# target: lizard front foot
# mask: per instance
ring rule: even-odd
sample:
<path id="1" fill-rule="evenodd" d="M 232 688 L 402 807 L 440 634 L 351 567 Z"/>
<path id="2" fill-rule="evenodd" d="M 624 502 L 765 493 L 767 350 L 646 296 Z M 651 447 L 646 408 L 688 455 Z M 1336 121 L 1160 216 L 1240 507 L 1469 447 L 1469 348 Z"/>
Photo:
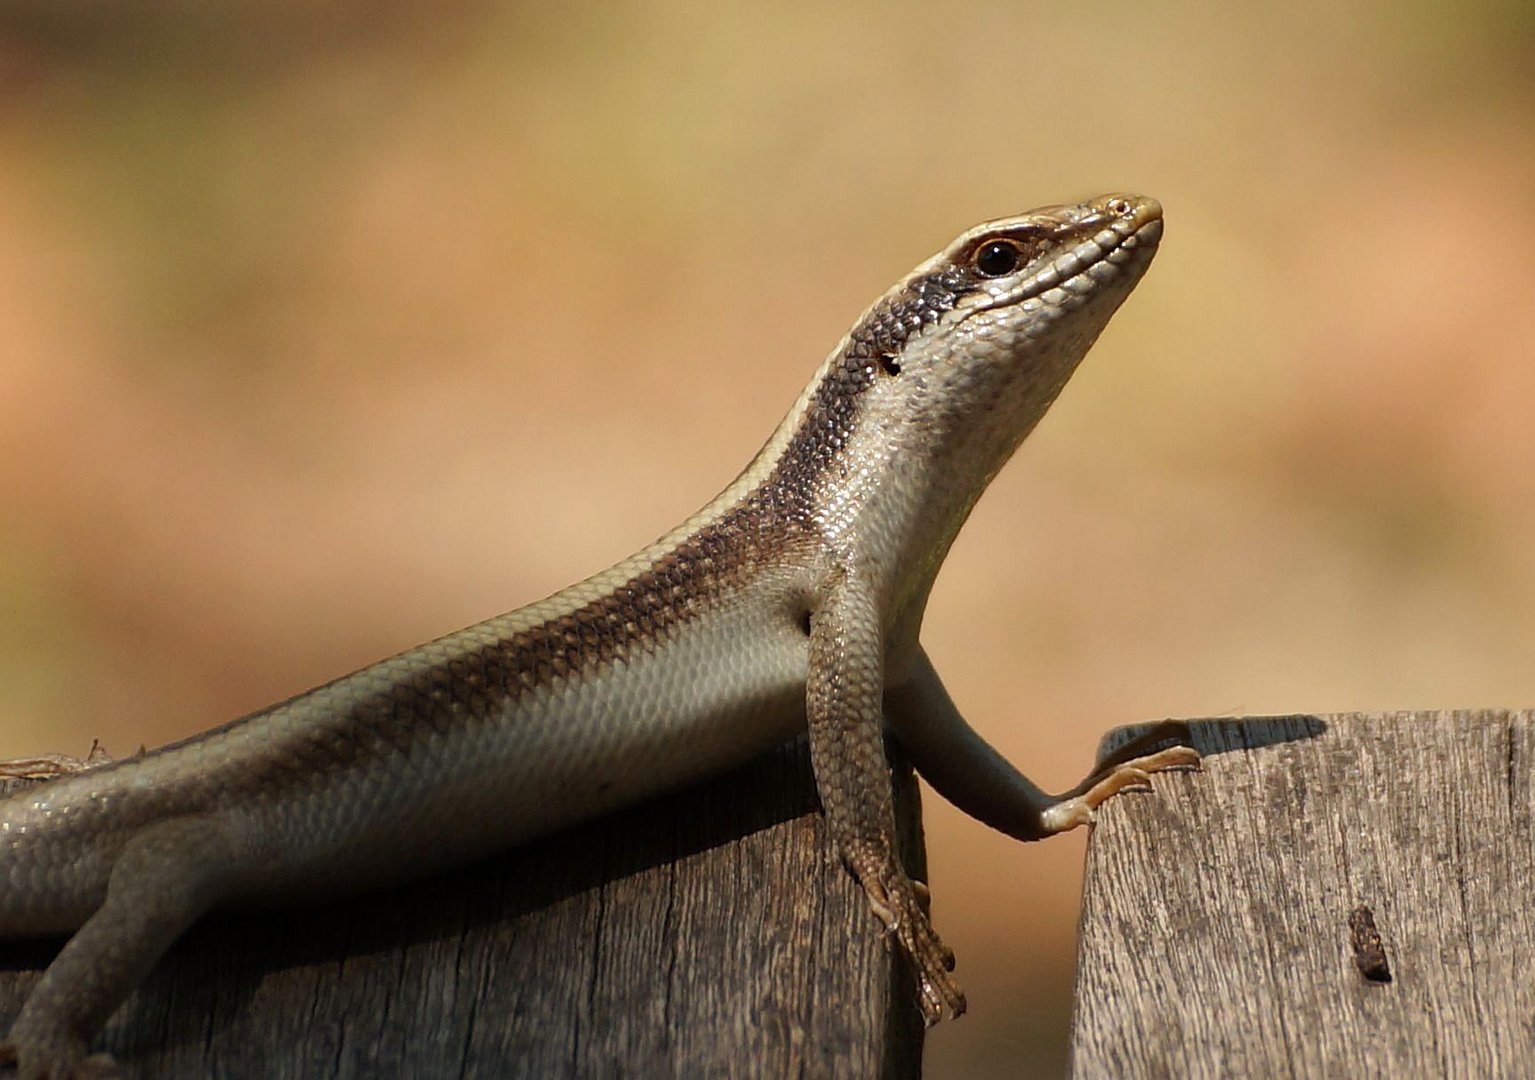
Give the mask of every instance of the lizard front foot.
<path id="1" fill-rule="evenodd" d="M 1092 773 L 1070 793 L 1042 811 L 1039 821 L 1047 834 L 1059 833 L 1092 822 L 1097 807 L 1126 788 L 1148 786 L 1151 773 L 1179 767 L 1198 767 L 1202 756 L 1190 745 L 1177 745 L 1150 753 L 1140 752 L 1169 738 L 1189 739 L 1188 725 L 1175 721 L 1166 721 L 1104 757 Z"/>
<path id="2" fill-rule="evenodd" d="M 889 866 L 872 872 L 855 871 L 867 894 L 871 908 L 884 925 L 884 932 L 911 961 L 918 982 L 919 1002 L 925 1025 L 930 1027 L 946 1017 L 958 1017 L 966 1011 L 965 995 L 952 975 L 955 964 L 954 955 L 933 929 L 926 911 L 927 886 L 913 880 L 897 867 Z"/>

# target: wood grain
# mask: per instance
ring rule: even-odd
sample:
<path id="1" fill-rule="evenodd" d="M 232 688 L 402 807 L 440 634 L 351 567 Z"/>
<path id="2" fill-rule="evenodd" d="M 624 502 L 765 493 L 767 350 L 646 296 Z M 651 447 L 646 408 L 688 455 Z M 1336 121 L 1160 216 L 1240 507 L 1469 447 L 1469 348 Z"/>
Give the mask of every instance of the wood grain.
<path id="1" fill-rule="evenodd" d="M 103 1042 L 132 1076 L 253 1078 L 739 1076 L 917 1076 L 923 1030 L 910 974 L 889 949 L 859 887 L 829 851 L 803 745 L 797 742 L 704 786 L 666 797 L 452 875 L 348 902 L 300 910 L 208 918 L 178 944 L 112 1021 Z M 57 942 L 0 945 L 0 1022 L 9 1024 Z M 908 867 L 921 876 L 921 836 L 915 782 L 904 763 L 895 770 Z"/>
<path id="2" fill-rule="evenodd" d="M 1535 752 L 1535 713 L 1481 711 L 1305 716 L 1196 722 L 1195 742 L 1206 756 L 1203 773 L 1155 777 L 1156 798 L 1115 799 L 1102 810 L 1089 848 L 1072 1048 L 1075 1077 L 1506 1077 L 1535 1075 L 1535 838 L 1531 773 Z"/>

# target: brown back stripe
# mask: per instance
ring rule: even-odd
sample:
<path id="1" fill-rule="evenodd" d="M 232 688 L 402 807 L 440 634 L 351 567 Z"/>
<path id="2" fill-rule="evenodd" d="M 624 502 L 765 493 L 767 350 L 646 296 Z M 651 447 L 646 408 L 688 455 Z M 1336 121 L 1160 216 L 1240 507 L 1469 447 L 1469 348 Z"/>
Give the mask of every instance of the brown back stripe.
<path id="1" fill-rule="evenodd" d="M 457 633 L 224 725 L 225 731 L 304 704 L 306 699 L 347 682 L 357 699 L 330 723 L 297 726 L 257 761 L 242 760 L 241 786 L 248 790 L 256 772 L 267 773 L 272 781 L 300 782 L 372 757 L 400 751 L 428 733 L 490 718 L 527 692 L 659 649 L 714 598 L 758 570 L 760 552 L 778 552 L 813 540 L 811 520 L 818 475 L 829 467 L 854 431 L 861 394 L 881 376 L 880 355 L 897 355 L 915 333 L 931 325 L 979 284 L 963 270 L 951 268 L 919 278 L 874 308 L 850 336 L 849 346 L 822 378 L 799 425 L 771 473 L 738 504 L 624 584 L 564 615 L 493 641 L 475 642 L 484 625 Z M 197 801 L 215 799 L 224 781 L 210 774 Z M 376 675 L 377 689 L 368 690 L 369 675 Z"/>

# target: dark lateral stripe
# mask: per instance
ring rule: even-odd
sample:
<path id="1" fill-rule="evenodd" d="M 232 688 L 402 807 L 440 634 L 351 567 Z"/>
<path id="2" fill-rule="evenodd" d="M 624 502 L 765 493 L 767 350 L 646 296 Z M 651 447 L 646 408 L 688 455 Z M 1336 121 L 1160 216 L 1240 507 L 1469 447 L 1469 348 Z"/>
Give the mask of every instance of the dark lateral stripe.
<path id="1" fill-rule="evenodd" d="M 796 429 L 770 473 L 736 505 L 621 586 L 567 613 L 492 641 L 483 640 L 484 625 L 462 631 L 225 725 L 227 729 L 259 721 L 285 708 L 303 709 L 309 696 L 329 689 L 355 691 L 355 699 L 329 722 L 297 724 L 255 761 L 230 762 L 247 788 L 254 772 L 269 773 L 270 783 L 302 786 L 365 759 L 401 752 L 418 739 L 500 715 L 525 694 L 658 650 L 682 627 L 704 613 L 712 600 L 751 576 L 764 562 L 813 541 L 811 517 L 818 478 L 854 433 L 861 394 L 883 376 L 879 357 L 897 357 L 914 334 L 932 325 L 978 284 L 965 270 L 950 268 L 916 279 L 878 304 L 850 335 L 848 347 L 823 375 Z M 209 775 L 201 798 L 216 800 L 223 781 Z"/>
<path id="2" fill-rule="evenodd" d="M 800 527 L 754 495 L 625 583 L 575 610 L 488 642 L 471 628 L 382 663 L 378 688 L 370 692 L 365 683 L 371 667 L 345 679 L 359 682 L 357 698 L 332 719 L 285 733 L 280 746 L 269 744 L 261 762 L 246 763 L 245 784 L 251 771 L 273 771 L 272 781 L 296 786 L 364 760 L 400 753 L 412 744 L 465 725 L 483 723 L 503 714 L 524 696 L 618 663 L 632 662 L 658 651 L 684 626 L 704 613 L 715 598 L 748 578 L 759 566 L 757 551 L 780 551 L 788 533 Z M 303 708 L 306 694 L 286 705 Z M 257 721 L 264 713 L 234 723 Z"/>
<path id="3" fill-rule="evenodd" d="M 471 714 L 504 706 L 527 692 L 654 649 L 708 608 L 710 601 L 758 570 L 763 553 L 781 553 L 809 539 L 811 498 L 816 478 L 853 434 L 860 395 L 880 376 L 872 359 L 883 352 L 899 353 L 911 336 L 934 323 L 978 283 L 964 270 L 949 268 L 918 279 L 874 308 L 851 334 L 848 348 L 823 376 L 798 427 L 771 473 L 737 505 L 623 585 L 575 610 L 444 663 L 430 665 L 389 693 L 388 700 L 358 704 L 367 712 L 389 712 L 392 723 L 429 719 L 451 724 L 439 703 L 457 687 L 470 682 L 485 696 Z"/>
<path id="4" fill-rule="evenodd" d="M 905 289 L 879 303 L 850 334 L 849 358 L 875 359 L 882 355 L 898 355 L 914 333 L 937 322 L 942 315 L 953 308 L 960 297 L 978 288 L 978 283 L 971 273 L 961 267 L 950 267 L 910 282 Z"/>
<path id="5" fill-rule="evenodd" d="M 829 465 L 854 432 L 861 394 L 885 375 L 881 358 L 897 358 L 913 335 L 937 322 L 945 312 L 953 309 L 959 298 L 979 285 L 965 270 L 953 267 L 910 281 L 905 288 L 887 295 L 851 332 L 848 345 L 837 363 L 832 364 L 816 388 L 806 412 L 766 483 L 802 499 L 817 488 L 817 475 Z"/>

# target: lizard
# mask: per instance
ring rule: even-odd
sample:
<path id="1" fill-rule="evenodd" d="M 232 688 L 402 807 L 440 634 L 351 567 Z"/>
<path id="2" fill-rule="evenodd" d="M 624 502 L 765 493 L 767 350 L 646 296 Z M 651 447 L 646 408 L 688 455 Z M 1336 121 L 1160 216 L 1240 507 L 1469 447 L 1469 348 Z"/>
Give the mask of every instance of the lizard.
<path id="1" fill-rule="evenodd" d="M 0 798 L 0 939 L 71 935 L 25 1001 L 0 1048 L 25 1080 L 110 1075 L 115 1063 L 89 1049 L 109 1018 L 184 930 L 213 907 L 280 904 L 370 889 L 481 857 L 732 767 L 806 731 L 813 776 L 836 852 L 866 893 L 871 910 L 915 975 L 917 1001 L 928 1024 L 965 1011 L 952 956 L 929 922 L 927 886 L 908 877 L 895 852 L 891 781 L 883 740 L 887 724 L 922 777 L 964 812 L 1018 839 L 1037 839 L 1088 823 L 1101 802 L 1163 768 L 1198 764 L 1185 730 L 1171 720 L 1098 762 L 1085 780 L 1062 796 L 1047 795 L 993 749 L 960 715 L 918 640 L 923 614 L 940 565 L 977 499 L 1053 402 L 1110 317 L 1148 269 L 1162 234 L 1162 209 L 1153 198 L 1118 193 L 978 224 L 914 269 L 868 308 L 823 363 L 767 443 L 733 483 L 684 523 L 629 558 L 546 599 L 456 632 L 199 735 L 130 758 L 73 769 Z"/>

